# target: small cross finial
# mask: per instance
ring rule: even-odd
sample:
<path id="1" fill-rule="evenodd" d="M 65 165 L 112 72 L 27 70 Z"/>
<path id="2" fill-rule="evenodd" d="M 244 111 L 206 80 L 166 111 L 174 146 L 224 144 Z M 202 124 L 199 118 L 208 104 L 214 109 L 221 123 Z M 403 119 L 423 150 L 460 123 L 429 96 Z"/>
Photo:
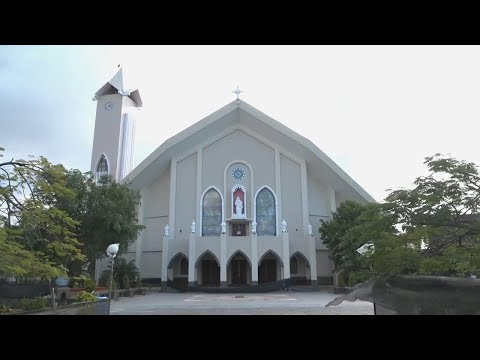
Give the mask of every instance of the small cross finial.
<path id="1" fill-rule="evenodd" d="M 239 99 L 240 94 L 244 92 L 245 91 L 242 91 L 240 90 L 238 84 L 236 90 L 232 91 L 233 93 L 237 95 L 237 101 L 241 99 Z"/>

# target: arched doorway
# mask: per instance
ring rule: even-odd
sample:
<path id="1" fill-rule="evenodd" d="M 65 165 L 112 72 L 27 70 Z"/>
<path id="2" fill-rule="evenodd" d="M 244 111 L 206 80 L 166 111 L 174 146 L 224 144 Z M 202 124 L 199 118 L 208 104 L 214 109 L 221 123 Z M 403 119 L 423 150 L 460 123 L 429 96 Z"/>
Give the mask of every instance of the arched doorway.
<path id="1" fill-rule="evenodd" d="M 295 252 L 290 259 L 290 271 L 292 280 L 294 284 L 305 284 L 305 285 L 309 284 L 309 281 L 311 273 L 310 269 L 310 265 L 307 259 L 303 254 L 299 252 Z"/>
<path id="2" fill-rule="evenodd" d="M 251 284 L 251 265 L 249 260 L 247 256 L 241 251 L 236 251 L 230 258 L 227 264 L 227 280 L 229 285 L 234 286 L 242 286 Z"/>
<path id="3" fill-rule="evenodd" d="M 272 282 L 276 281 L 281 280 L 282 275 L 281 274 L 282 267 L 282 263 L 278 255 L 274 252 L 270 250 L 264 254 L 260 260 L 259 264 L 258 273 L 258 283 L 260 284 Z"/>
<path id="4" fill-rule="evenodd" d="M 182 289 L 187 287 L 188 283 L 188 258 L 182 253 L 177 253 L 170 261 L 168 267 L 168 280 L 172 282 L 171 286 Z"/>
<path id="5" fill-rule="evenodd" d="M 202 286 L 215 287 L 220 286 L 220 265 L 218 259 L 210 251 L 206 251 L 199 257 L 196 264 L 197 276 L 198 285 Z"/>

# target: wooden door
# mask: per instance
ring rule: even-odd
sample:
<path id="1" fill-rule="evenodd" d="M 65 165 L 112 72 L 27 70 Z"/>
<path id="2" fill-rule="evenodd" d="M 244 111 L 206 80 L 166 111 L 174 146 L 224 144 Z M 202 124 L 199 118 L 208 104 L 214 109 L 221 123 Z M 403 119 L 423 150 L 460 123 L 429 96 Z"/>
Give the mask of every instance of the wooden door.
<path id="1" fill-rule="evenodd" d="M 203 260 L 202 263 L 202 284 L 205 286 L 219 286 L 220 280 L 220 274 L 218 265 L 215 260 Z"/>
<path id="2" fill-rule="evenodd" d="M 233 285 L 245 285 L 247 282 L 247 274 L 246 272 L 247 268 L 246 264 L 247 266 L 246 260 L 242 259 L 243 260 L 232 260 L 231 265 L 232 286 Z"/>
<path id="3" fill-rule="evenodd" d="M 276 260 L 272 259 L 264 259 L 261 264 L 259 268 L 259 283 L 264 283 L 273 282 L 277 280 L 276 271 L 277 273 L 276 264 Z"/>

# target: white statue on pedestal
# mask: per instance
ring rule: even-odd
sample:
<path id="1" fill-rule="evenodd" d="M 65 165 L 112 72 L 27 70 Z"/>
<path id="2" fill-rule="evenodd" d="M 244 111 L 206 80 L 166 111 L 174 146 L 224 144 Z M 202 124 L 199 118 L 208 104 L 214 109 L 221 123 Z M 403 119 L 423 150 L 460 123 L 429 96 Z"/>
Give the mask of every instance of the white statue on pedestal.
<path id="1" fill-rule="evenodd" d="M 283 219 L 282 224 L 282 232 L 287 232 L 287 224 L 285 220 L 286 219 Z"/>
<path id="2" fill-rule="evenodd" d="M 191 233 L 193 233 L 194 235 L 195 231 L 195 226 L 196 228 L 195 220 L 193 220 L 191 226 Z"/>
<path id="3" fill-rule="evenodd" d="M 255 222 L 256 221 L 252 222 L 252 234 L 256 234 L 257 230 L 256 231 L 257 223 Z"/>
<path id="4" fill-rule="evenodd" d="M 237 217 L 241 217 L 242 216 L 243 204 L 238 195 L 235 201 L 235 214 Z"/>
<path id="5" fill-rule="evenodd" d="M 169 236 L 169 226 L 167 223 L 164 230 L 164 236 Z"/>
<path id="6" fill-rule="evenodd" d="M 221 233 L 224 234 L 226 233 L 226 223 L 223 221 L 222 220 L 221 227 Z"/>
<path id="7" fill-rule="evenodd" d="M 313 233 L 311 224 L 308 224 L 308 232 L 309 236 L 313 236 Z"/>

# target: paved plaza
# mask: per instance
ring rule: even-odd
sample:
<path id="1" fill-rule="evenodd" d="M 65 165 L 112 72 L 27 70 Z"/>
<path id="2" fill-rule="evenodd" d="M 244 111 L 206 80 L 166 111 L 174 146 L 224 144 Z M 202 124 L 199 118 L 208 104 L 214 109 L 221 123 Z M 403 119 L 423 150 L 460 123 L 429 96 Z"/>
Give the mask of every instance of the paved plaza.
<path id="1" fill-rule="evenodd" d="M 325 307 L 325 305 L 339 295 L 323 292 L 277 292 L 261 294 L 215 294 L 193 293 L 170 293 L 155 292 L 142 296 L 136 296 L 132 298 L 122 298 L 111 303 L 111 315 L 373 315 L 373 303 L 361 301 L 351 302 L 344 302 L 338 306 Z"/>

